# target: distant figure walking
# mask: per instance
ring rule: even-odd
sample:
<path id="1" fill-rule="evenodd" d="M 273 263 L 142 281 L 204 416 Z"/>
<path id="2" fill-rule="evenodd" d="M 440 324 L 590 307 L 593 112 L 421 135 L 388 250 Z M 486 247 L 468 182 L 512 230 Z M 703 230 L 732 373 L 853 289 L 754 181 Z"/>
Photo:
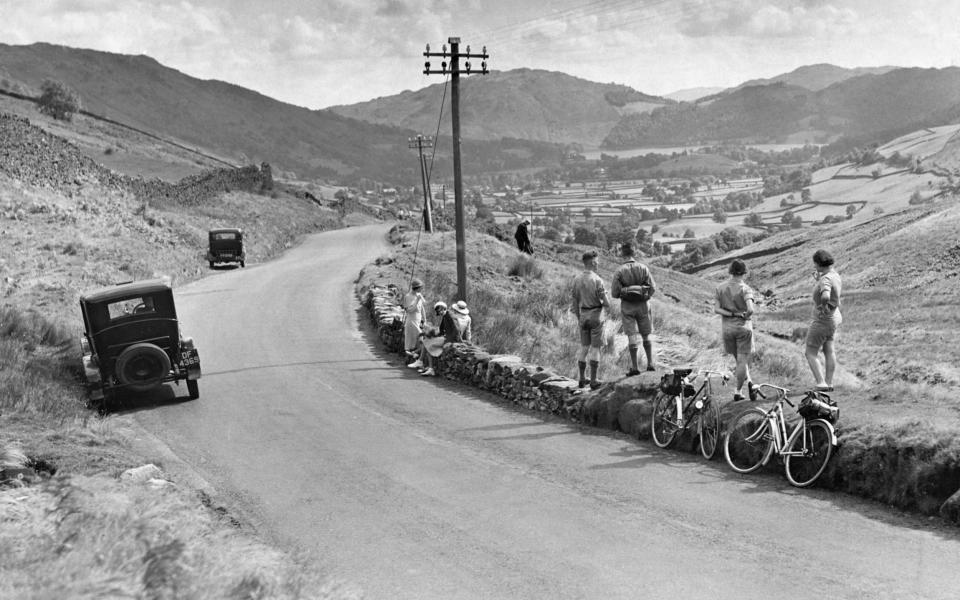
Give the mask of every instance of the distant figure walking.
<path id="1" fill-rule="evenodd" d="M 528 228 L 530 224 L 530 219 L 524 219 L 518 226 L 515 235 L 515 237 L 519 250 L 528 254 L 532 255 L 533 252 L 529 236 Z"/>
<path id="2" fill-rule="evenodd" d="M 418 347 L 424 319 L 424 307 L 425 301 L 422 293 L 423 283 L 420 279 L 414 278 L 411 283 L 411 290 L 404 295 L 402 303 L 405 312 L 404 331 L 404 348 L 408 355 L 416 357 L 418 353 Z M 418 357 L 409 367 L 418 368 L 424 365 Z"/>
<path id="3" fill-rule="evenodd" d="M 826 250 L 820 249 L 813 254 L 815 269 L 813 275 L 815 282 L 812 292 L 814 308 L 813 319 L 808 329 L 805 342 L 806 347 L 805 355 L 815 379 L 815 389 L 822 391 L 832 391 L 836 365 L 835 343 L 839 326 L 843 322 L 840 310 L 842 285 L 840 275 L 833 269 L 834 259 Z M 822 349 L 824 356 L 824 362 L 822 368 L 819 359 L 819 353 Z"/>
<path id="4" fill-rule="evenodd" d="M 611 288 L 612 297 L 621 299 L 621 312 L 623 329 L 627 336 L 631 367 L 626 376 L 634 376 L 640 373 L 638 358 L 638 352 L 641 341 L 645 354 L 647 371 L 655 371 L 652 343 L 649 338 L 652 331 L 652 325 L 648 301 L 656 293 L 656 286 L 648 267 L 634 260 L 634 250 L 630 241 L 621 245 L 621 254 L 626 260 L 618 268 L 614 275 Z"/>
<path id="5" fill-rule="evenodd" d="M 598 268 L 597 251 L 588 251 L 581 256 L 585 270 L 574 279 L 572 295 L 572 311 L 577 314 L 581 348 L 578 355 L 579 387 L 583 389 L 588 383 L 585 373 L 588 360 L 590 367 L 590 377 L 589 384 L 591 389 L 598 389 L 601 384 L 597 379 L 603 334 L 603 309 L 610 307 L 603 281 L 596 272 Z"/>
<path id="6" fill-rule="evenodd" d="M 750 357 L 754 350 L 754 338 L 751 317 L 754 312 L 754 291 L 743 281 L 748 269 L 741 259 L 734 259 L 729 268 L 730 279 L 716 288 L 716 306 L 714 312 L 722 317 L 722 338 L 725 352 L 736 359 L 736 377 L 737 383 L 733 401 L 743 400 L 742 390 L 743 384 L 747 383 L 749 396 L 752 401 L 756 400 L 748 365 Z"/>

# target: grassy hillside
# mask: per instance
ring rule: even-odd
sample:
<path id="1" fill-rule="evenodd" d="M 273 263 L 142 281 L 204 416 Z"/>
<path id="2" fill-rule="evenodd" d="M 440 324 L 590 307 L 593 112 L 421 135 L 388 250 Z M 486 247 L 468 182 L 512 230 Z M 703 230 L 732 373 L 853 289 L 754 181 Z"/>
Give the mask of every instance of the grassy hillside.
<path id="1" fill-rule="evenodd" d="M 812 91 L 818 91 L 840 82 L 862 75 L 877 75 L 889 72 L 897 68 L 893 66 L 846 68 L 824 63 L 802 66 L 790 72 L 769 78 L 749 80 L 732 89 L 738 89 L 751 86 L 764 85 L 780 82 L 805 88 Z"/>
<path id="2" fill-rule="evenodd" d="M 462 130 L 464 138 L 495 140 L 505 137 L 561 143 L 578 143 L 587 146 L 597 146 L 623 114 L 641 113 L 672 102 L 663 98 L 647 95 L 622 85 L 596 83 L 557 72 L 526 69 L 517 69 L 461 78 Z M 443 96 L 443 82 L 417 90 L 350 105 L 329 107 L 330 111 L 346 116 L 371 122 L 399 126 L 423 132 L 435 132 Z M 450 94 L 448 88 L 441 127 L 445 132 L 450 126 Z"/>

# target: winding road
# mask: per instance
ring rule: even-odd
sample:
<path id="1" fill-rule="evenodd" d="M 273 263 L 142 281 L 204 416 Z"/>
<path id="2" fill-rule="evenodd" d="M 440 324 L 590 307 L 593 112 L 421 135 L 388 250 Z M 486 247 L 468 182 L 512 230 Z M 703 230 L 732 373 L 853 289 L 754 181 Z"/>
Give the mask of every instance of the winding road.
<path id="1" fill-rule="evenodd" d="M 314 234 L 273 262 L 218 273 L 176 290 L 181 319 L 199 347 L 204 371 L 199 400 L 140 408 L 134 413 L 138 422 L 215 488 L 267 538 L 283 547 L 310 552 L 329 574 L 360 586 L 368 598 L 679 599 L 772 598 L 957 599 L 960 595 L 960 532 L 941 523 L 897 514 L 875 504 L 819 490 L 796 490 L 777 474 L 737 476 L 720 460 L 708 463 L 694 455 L 660 449 L 622 436 L 518 411 L 488 395 L 439 379 L 424 379 L 379 350 L 359 311 L 352 284 L 363 266 L 388 250 L 383 224 Z"/>

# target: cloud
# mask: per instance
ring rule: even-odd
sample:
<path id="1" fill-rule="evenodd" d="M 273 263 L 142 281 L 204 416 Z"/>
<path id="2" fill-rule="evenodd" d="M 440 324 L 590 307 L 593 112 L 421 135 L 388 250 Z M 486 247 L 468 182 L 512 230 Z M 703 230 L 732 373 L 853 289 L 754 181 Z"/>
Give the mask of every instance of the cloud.
<path id="1" fill-rule="evenodd" d="M 790 0 L 767 1 L 759 0 L 726 0 L 719 2 L 707 0 L 685 0 L 682 5 L 682 11 L 676 28 L 683 34 L 693 38 L 714 37 L 788 38 L 793 37 L 808 37 L 814 32 L 822 36 L 836 36 L 849 35 L 862 17 L 853 7 L 839 6 L 826 0 L 808 0 L 801 2 Z"/>

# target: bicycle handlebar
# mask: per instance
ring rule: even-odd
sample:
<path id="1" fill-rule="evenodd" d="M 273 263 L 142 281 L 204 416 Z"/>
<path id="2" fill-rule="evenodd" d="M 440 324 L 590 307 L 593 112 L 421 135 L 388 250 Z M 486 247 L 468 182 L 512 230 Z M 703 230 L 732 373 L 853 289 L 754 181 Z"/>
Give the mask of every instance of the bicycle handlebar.
<path id="1" fill-rule="evenodd" d="M 760 390 L 765 387 L 770 388 L 777 391 L 778 401 L 782 400 L 792 407 L 796 407 L 787 397 L 790 391 L 789 389 L 768 383 L 761 383 L 754 386 L 754 388 L 759 396 L 765 399 L 766 397 Z"/>
<path id="2" fill-rule="evenodd" d="M 724 372 L 714 370 L 706 369 L 701 369 L 694 372 L 686 377 L 690 380 L 696 379 L 695 378 L 700 375 L 717 375 L 722 377 L 723 384 L 725 385 L 726 383 L 731 377 L 729 373 L 724 371 Z"/>

